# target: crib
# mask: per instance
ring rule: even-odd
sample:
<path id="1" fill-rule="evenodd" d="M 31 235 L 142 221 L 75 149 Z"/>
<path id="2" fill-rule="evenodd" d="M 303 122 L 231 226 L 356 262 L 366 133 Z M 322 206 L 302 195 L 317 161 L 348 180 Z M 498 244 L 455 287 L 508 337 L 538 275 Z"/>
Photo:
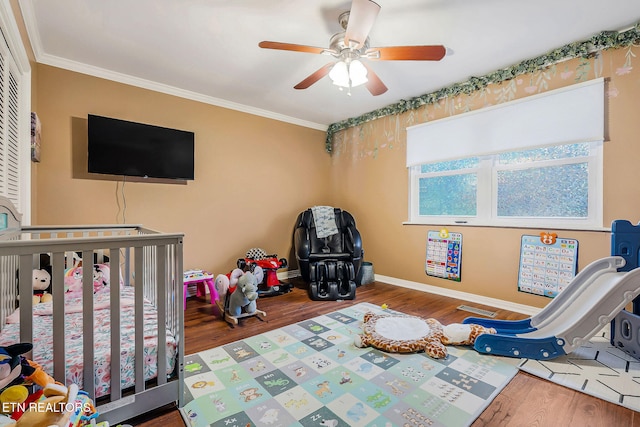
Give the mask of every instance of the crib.
<path id="1" fill-rule="evenodd" d="M 19 342 L 33 342 L 33 351 L 24 356 L 42 365 L 43 369 L 57 380 L 66 384 L 75 383 L 92 398 L 100 415 L 98 419 L 112 425 L 169 404 L 182 406 L 183 392 L 184 325 L 183 302 L 183 235 L 162 233 L 137 225 L 21 226 L 21 217 L 9 199 L 0 196 L 0 346 Z M 51 278 L 51 302 L 41 303 L 33 300 L 32 270 L 42 268 L 46 259 Z M 95 270 L 97 265 L 110 266 L 108 276 L 101 279 L 105 285 L 96 290 Z M 79 285 L 71 292 L 69 271 L 73 270 Z"/>

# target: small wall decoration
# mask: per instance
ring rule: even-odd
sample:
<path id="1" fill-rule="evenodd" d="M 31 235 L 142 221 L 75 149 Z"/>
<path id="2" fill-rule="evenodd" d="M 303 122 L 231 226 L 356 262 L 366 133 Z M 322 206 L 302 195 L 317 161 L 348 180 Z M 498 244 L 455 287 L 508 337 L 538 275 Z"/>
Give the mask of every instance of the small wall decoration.
<path id="1" fill-rule="evenodd" d="M 41 138 L 41 123 L 36 113 L 32 111 L 31 116 L 31 160 L 34 162 L 40 162 Z"/>
<path id="2" fill-rule="evenodd" d="M 518 279 L 518 290 L 524 292 L 531 293 L 552 298 L 558 295 L 574 278 L 577 270 L 578 250 L 578 241 L 574 239 L 559 238 L 556 233 L 543 232 L 538 235 L 523 235 L 521 240 L 520 261 Z"/>
<path id="3" fill-rule="evenodd" d="M 425 270 L 427 275 L 443 278 L 456 281 L 461 281 L 461 265 L 462 237 L 462 233 L 451 233 L 444 228 L 439 231 L 428 231 L 426 255 L 426 265 Z"/>

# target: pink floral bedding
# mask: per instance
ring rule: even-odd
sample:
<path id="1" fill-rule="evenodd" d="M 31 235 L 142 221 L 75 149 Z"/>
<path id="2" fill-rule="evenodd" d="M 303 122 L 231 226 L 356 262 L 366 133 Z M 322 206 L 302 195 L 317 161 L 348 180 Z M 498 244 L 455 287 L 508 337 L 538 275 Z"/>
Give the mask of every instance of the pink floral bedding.
<path id="1" fill-rule="evenodd" d="M 94 305 L 94 334 L 95 353 L 94 366 L 96 390 L 96 397 L 108 395 L 110 391 L 110 327 L 109 288 L 105 287 L 102 291 L 95 294 Z M 76 383 L 82 390 L 83 380 L 83 366 L 82 347 L 83 343 L 82 310 L 82 296 L 75 294 L 65 294 L 65 318 L 67 366 L 65 384 Z M 131 386 L 135 383 L 134 367 L 135 341 L 134 316 L 134 288 L 124 286 L 121 290 L 121 381 L 123 388 Z M 47 373 L 53 375 L 52 327 L 51 302 L 34 305 L 33 360 L 41 365 Z M 157 310 L 146 300 L 144 306 L 144 378 L 149 379 L 157 376 Z M 19 342 L 19 314 L 15 312 L 7 318 L 8 322 L 0 334 L 0 347 Z M 168 375 L 173 369 L 177 346 L 175 337 L 167 330 L 167 351 Z"/>

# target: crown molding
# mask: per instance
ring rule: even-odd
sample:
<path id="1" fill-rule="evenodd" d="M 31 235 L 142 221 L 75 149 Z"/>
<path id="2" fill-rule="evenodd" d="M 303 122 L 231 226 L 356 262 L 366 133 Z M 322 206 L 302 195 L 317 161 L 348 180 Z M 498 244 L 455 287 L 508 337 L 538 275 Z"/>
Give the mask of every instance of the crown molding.
<path id="1" fill-rule="evenodd" d="M 37 29 L 35 14 L 31 0 L 19 0 L 20 6 L 27 31 L 37 63 L 56 67 L 125 84 L 207 104 L 221 107 L 241 112 L 326 132 L 329 126 L 307 121 L 261 109 L 213 97 L 144 79 L 98 67 L 93 66 L 61 58 L 57 56 L 44 53 L 41 37 Z"/>
<path id="2" fill-rule="evenodd" d="M 52 66 L 121 83 L 187 99 L 254 115 L 326 132 L 329 126 L 307 121 L 261 109 L 213 97 L 140 78 L 81 63 L 60 58 L 52 55 L 44 54 L 36 55 L 36 59 L 38 63 Z"/>

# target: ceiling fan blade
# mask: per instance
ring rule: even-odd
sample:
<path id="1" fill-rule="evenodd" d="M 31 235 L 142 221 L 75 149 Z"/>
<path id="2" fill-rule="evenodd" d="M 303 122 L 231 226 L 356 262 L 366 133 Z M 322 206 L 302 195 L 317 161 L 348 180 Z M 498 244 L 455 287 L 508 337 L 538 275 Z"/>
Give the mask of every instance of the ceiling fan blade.
<path id="1" fill-rule="evenodd" d="M 441 45 L 427 45 L 423 46 L 406 46 L 384 47 L 380 47 L 368 49 L 365 55 L 368 59 L 375 60 L 440 60 L 446 55 L 446 48 Z"/>
<path id="2" fill-rule="evenodd" d="M 315 83 L 328 74 L 335 64 L 335 62 L 332 62 L 325 65 L 303 80 L 294 87 L 296 89 L 305 89 L 309 87 Z"/>
<path id="3" fill-rule="evenodd" d="M 353 0 L 351 9 L 349 15 L 348 22 L 345 34 L 345 45 L 357 49 L 361 48 L 365 42 L 380 10 L 380 5 L 370 0 Z"/>
<path id="4" fill-rule="evenodd" d="M 385 93 L 388 89 L 381 80 L 378 76 L 370 67 L 363 63 L 363 64 L 367 70 L 367 80 L 366 87 L 373 96 L 377 96 Z"/>
<path id="5" fill-rule="evenodd" d="M 318 47 L 303 45 L 270 41 L 262 41 L 258 44 L 260 48 L 272 49 L 292 51 L 309 53 L 320 54 L 328 49 Z"/>

